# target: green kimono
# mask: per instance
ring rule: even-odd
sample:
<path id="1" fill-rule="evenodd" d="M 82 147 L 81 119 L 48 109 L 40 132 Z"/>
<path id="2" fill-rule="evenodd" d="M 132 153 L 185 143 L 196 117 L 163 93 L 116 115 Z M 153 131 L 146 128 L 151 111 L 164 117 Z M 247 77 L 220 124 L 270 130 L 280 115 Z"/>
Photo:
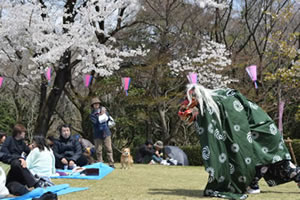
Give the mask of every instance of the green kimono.
<path id="1" fill-rule="evenodd" d="M 195 122 L 196 131 L 200 137 L 202 152 L 202 156 L 206 170 L 209 174 L 208 182 L 204 192 L 204 196 L 212 196 L 233 199 L 243 199 L 247 198 L 246 189 L 254 178 L 256 173 L 255 166 L 275 164 L 283 160 L 290 160 L 291 157 L 284 143 L 282 135 L 277 128 L 273 120 L 256 104 L 248 100 L 236 90 L 227 89 L 225 90 L 216 90 L 217 95 L 212 97 L 219 107 L 221 119 L 221 124 L 219 121 L 216 114 L 208 107 L 204 103 L 204 111 L 203 115 L 199 114 Z M 274 185 L 284 182 L 278 177 L 272 177 L 272 180 L 266 180 L 270 185 Z"/>

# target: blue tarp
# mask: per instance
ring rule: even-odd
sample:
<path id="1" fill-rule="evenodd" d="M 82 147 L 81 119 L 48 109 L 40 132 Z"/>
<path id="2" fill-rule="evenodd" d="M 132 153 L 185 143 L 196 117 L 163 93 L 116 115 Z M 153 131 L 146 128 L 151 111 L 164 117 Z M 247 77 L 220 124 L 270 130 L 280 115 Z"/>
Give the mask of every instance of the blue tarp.
<path id="1" fill-rule="evenodd" d="M 50 178 L 58 178 L 75 179 L 84 179 L 95 180 L 99 180 L 101 179 L 113 171 L 114 169 L 103 163 L 98 162 L 100 163 L 95 163 L 90 165 L 82 166 L 85 168 L 99 168 L 99 175 L 97 176 L 93 176 L 89 175 L 87 176 L 83 176 L 78 173 L 73 173 L 72 175 L 72 170 L 58 170 L 56 171 L 63 172 L 70 175 L 64 176 L 54 176 Z"/>
<path id="2" fill-rule="evenodd" d="M 69 193 L 79 191 L 86 190 L 89 188 L 87 187 L 80 188 L 70 187 L 69 184 L 60 184 L 62 185 L 57 185 L 45 188 L 37 188 L 26 194 L 22 196 L 11 198 L 5 198 L 0 200 L 30 200 L 33 198 L 37 198 L 44 194 L 44 193 L 49 192 L 49 191 L 57 194 L 58 195 L 68 194 Z"/>

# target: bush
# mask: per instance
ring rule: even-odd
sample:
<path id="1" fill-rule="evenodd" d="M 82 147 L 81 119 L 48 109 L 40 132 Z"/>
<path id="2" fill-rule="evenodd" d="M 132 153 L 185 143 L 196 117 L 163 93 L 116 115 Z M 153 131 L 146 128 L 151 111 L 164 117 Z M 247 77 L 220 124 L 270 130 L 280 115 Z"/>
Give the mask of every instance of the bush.
<path id="1" fill-rule="evenodd" d="M 195 146 L 184 146 L 180 147 L 186 154 L 188 158 L 189 162 L 189 165 L 194 166 L 199 166 L 203 165 L 201 149 L 201 146 L 199 145 Z"/>
<path id="2" fill-rule="evenodd" d="M 300 139 L 293 139 L 292 142 L 292 146 L 296 159 L 296 160 L 299 166 L 300 162 Z M 286 144 L 289 150 L 291 149 L 289 147 L 288 144 Z"/>
<path id="3" fill-rule="evenodd" d="M 201 147 L 200 145 L 196 145 L 194 146 L 181 146 L 180 148 L 185 152 L 187 156 L 189 161 L 189 165 L 194 166 L 202 166 L 203 164 L 201 149 Z M 293 139 L 292 141 L 292 145 L 295 156 L 298 163 L 299 165 L 300 163 L 300 139 Z M 121 153 L 114 149 L 114 158 L 116 162 L 119 162 L 121 154 Z M 131 148 L 131 153 L 133 157 L 135 157 L 136 151 L 138 149 L 134 148 Z M 103 154 L 104 159 L 106 159 L 106 155 L 104 154 Z M 288 144 L 286 144 L 288 149 L 290 150 Z"/>

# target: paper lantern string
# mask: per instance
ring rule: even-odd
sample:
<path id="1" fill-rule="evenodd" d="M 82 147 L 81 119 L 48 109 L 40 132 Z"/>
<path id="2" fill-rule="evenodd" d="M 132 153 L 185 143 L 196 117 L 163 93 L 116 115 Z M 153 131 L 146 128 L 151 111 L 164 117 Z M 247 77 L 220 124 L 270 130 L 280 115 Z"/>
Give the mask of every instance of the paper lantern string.
<path id="1" fill-rule="evenodd" d="M 87 75 L 89 74 L 85 75 L 85 87 L 87 87 L 88 88 L 90 84 L 92 79 L 92 75 Z"/>
<path id="2" fill-rule="evenodd" d="M 247 66 L 246 70 L 249 76 L 253 82 L 256 89 L 258 89 L 257 80 L 257 67 L 256 65 L 252 65 L 248 67 Z"/>
<path id="3" fill-rule="evenodd" d="M 4 78 L 3 77 L 0 77 L 0 89 L 2 86 L 2 82 L 3 84 Z"/>
<path id="4" fill-rule="evenodd" d="M 189 80 L 189 83 L 194 84 L 198 83 L 198 79 L 197 75 L 198 77 L 197 73 L 191 73 L 191 72 L 187 75 L 187 79 Z"/>

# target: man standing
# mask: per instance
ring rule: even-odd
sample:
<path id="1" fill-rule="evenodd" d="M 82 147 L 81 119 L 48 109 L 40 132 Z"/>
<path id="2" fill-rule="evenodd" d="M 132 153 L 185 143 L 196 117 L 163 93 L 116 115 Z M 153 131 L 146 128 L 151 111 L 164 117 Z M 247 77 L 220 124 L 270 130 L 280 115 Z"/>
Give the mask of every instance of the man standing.
<path id="1" fill-rule="evenodd" d="M 91 100 L 91 103 L 92 111 L 90 115 L 90 118 L 93 125 L 94 140 L 96 149 L 97 161 L 99 162 L 103 162 L 102 153 L 102 148 L 103 144 L 106 149 L 108 162 L 109 162 L 109 166 L 115 168 L 114 163 L 112 146 L 111 137 L 111 132 L 108 125 L 109 118 L 109 114 L 107 112 L 105 107 L 101 106 L 100 105 L 100 100 L 96 97 Z"/>
<path id="2" fill-rule="evenodd" d="M 77 166 L 83 166 L 87 164 L 88 163 L 87 158 L 83 155 L 81 146 L 79 142 L 76 138 L 71 136 L 71 134 L 70 125 L 66 124 L 63 124 L 59 129 L 60 135 L 59 139 L 54 142 L 53 150 L 55 157 L 55 164 L 56 168 L 62 169 L 65 168 L 72 169 Z"/>

